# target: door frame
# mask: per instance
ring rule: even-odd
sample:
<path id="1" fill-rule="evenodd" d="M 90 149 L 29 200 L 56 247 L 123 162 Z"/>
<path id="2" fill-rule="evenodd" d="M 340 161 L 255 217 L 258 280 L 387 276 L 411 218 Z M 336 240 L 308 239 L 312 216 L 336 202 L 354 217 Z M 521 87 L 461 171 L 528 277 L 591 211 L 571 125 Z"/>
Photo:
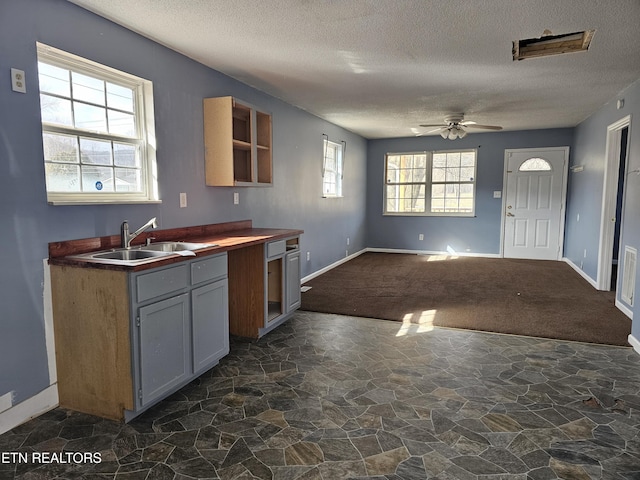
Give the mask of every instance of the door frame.
<path id="1" fill-rule="evenodd" d="M 631 131 L 631 114 L 607 126 L 602 202 L 598 256 L 598 263 L 596 281 L 596 289 L 603 291 L 611 291 L 611 281 L 615 224 L 610 219 L 615 218 L 620 160 L 620 142 L 623 128 L 627 127 Z M 621 233 L 624 223 L 624 202 L 621 220 Z M 627 142 L 627 154 L 629 150 L 629 142 Z"/>
<path id="2" fill-rule="evenodd" d="M 508 175 L 508 162 L 510 154 L 516 152 L 534 152 L 557 151 L 559 150 L 564 152 L 565 167 L 562 173 L 563 176 L 562 181 L 561 207 L 560 218 L 560 230 L 558 239 L 559 245 L 556 261 L 563 259 L 566 212 L 566 204 L 569 162 L 569 146 L 561 146 L 559 147 L 525 148 L 517 149 L 505 149 L 504 158 L 503 181 L 501 213 L 500 248 L 499 256 L 504 259 L 504 244 L 506 221 L 506 199 Z"/>

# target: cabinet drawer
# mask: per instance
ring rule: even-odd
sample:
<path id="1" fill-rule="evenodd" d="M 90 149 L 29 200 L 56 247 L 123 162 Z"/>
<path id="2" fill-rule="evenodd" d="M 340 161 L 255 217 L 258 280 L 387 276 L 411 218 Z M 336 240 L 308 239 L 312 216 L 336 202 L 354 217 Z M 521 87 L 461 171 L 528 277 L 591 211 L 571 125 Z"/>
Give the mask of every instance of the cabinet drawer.
<path id="1" fill-rule="evenodd" d="M 136 290 L 137 302 L 140 303 L 153 298 L 173 292 L 181 290 L 188 287 L 188 276 L 187 263 L 176 266 L 140 275 L 136 279 Z"/>
<path id="2" fill-rule="evenodd" d="M 267 259 L 278 255 L 284 254 L 286 250 L 286 240 L 278 241 L 267 243 Z"/>
<path id="3" fill-rule="evenodd" d="M 191 264 L 191 283 L 194 285 L 203 282 L 225 277 L 227 276 L 227 255 L 224 254 L 208 257 L 200 261 L 196 261 Z"/>

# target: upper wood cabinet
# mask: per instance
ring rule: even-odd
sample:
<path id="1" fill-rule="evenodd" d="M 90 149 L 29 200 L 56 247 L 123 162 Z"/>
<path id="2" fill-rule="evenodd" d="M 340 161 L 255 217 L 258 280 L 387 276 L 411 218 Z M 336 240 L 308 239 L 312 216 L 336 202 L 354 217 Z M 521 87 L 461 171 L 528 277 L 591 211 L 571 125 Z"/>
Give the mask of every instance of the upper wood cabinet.
<path id="1" fill-rule="evenodd" d="M 249 104 L 228 97 L 208 98 L 204 99 L 205 174 L 207 186 L 259 186 L 272 184 L 272 128 L 271 115 L 257 110 Z"/>

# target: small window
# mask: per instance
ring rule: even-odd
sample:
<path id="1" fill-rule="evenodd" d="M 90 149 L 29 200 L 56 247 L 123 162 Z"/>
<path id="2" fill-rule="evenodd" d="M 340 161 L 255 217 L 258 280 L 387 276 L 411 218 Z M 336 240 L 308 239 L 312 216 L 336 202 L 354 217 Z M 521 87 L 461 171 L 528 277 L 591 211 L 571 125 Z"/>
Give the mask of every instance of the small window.
<path id="1" fill-rule="evenodd" d="M 534 157 L 527 160 L 520 165 L 519 171 L 524 172 L 549 171 L 552 170 L 551 166 L 548 161 L 542 158 Z"/>
<path id="2" fill-rule="evenodd" d="M 322 182 L 323 197 L 342 197 L 343 163 L 343 145 L 329 141 L 325 137 L 324 142 Z"/>
<path id="3" fill-rule="evenodd" d="M 426 152 L 387 154 L 385 169 L 385 201 L 384 214 L 393 215 L 473 216 L 475 207 L 476 150 L 465 150 L 463 151 Z"/>
<path id="4" fill-rule="evenodd" d="M 46 184 L 48 201 L 53 204 L 134 203 L 158 201 L 155 160 L 155 148 L 151 141 L 155 137 L 153 113 L 152 82 L 142 79 L 41 44 L 37 44 L 40 99 Z"/>

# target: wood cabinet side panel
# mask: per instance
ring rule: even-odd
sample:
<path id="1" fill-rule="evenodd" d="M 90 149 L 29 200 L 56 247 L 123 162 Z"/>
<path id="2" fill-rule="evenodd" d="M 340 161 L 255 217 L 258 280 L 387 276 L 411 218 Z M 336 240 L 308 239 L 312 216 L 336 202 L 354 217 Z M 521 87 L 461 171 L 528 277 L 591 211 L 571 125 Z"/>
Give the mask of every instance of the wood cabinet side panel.
<path id="1" fill-rule="evenodd" d="M 265 300 L 264 271 L 264 246 L 261 244 L 228 252 L 229 298 L 229 332 L 233 335 L 251 338 L 258 338 L 259 334 L 258 329 L 264 327 L 264 304 Z"/>
<path id="2" fill-rule="evenodd" d="M 113 419 L 123 419 L 123 409 L 134 409 L 131 361 L 130 316 L 126 272 L 55 266 L 51 268 L 51 279 L 59 397 L 61 406 Z"/>
<path id="3" fill-rule="evenodd" d="M 221 97 L 219 98 L 207 98 L 203 100 L 204 123 L 205 167 L 205 177 L 206 185 L 213 186 L 234 186 L 232 126 L 233 126 L 232 108 L 233 102 L 232 97 Z"/>

